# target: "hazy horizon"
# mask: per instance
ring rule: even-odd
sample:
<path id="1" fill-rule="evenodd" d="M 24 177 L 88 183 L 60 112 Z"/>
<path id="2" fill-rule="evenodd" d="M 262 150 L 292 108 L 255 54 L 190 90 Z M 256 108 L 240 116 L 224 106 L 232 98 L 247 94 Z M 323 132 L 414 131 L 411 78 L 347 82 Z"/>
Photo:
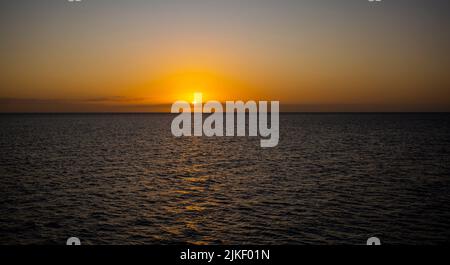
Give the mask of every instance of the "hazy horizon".
<path id="1" fill-rule="evenodd" d="M 29 113 L 43 114 L 48 113 L 118 113 L 165 113 L 170 114 L 171 104 L 141 104 L 131 105 L 127 104 L 121 105 L 108 105 L 89 103 L 52 100 L 14 99 L 0 99 L 0 114 Z M 415 113 L 450 112 L 450 107 L 446 105 L 389 105 L 345 104 L 284 104 L 280 103 L 280 113 L 372 113 L 397 113 Z M 221 104 L 225 107 L 225 102 Z"/>

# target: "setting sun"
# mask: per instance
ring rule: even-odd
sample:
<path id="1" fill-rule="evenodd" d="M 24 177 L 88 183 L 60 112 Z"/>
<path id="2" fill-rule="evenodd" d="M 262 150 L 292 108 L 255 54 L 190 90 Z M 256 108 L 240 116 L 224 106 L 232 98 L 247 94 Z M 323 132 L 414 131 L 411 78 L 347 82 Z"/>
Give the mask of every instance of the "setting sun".
<path id="1" fill-rule="evenodd" d="M 203 96 L 201 92 L 195 92 L 194 94 L 194 98 L 192 102 L 194 104 L 202 103 L 203 102 L 202 97 L 203 99 Z"/>

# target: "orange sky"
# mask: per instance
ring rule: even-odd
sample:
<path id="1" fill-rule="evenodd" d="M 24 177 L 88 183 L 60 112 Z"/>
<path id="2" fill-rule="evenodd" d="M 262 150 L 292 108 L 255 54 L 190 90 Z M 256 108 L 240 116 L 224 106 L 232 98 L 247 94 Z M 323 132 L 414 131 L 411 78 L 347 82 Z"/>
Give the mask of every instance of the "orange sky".
<path id="1" fill-rule="evenodd" d="M 182 99 L 191 101 L 194 91 L 204 92 L 204 100 L 280 100 L 282 105 L 299 106 L 317 106 L 360 105 L 370 110 L 370 106 L 391 106 L 402 110 L 402 106 L 438 106 L 439 110 L 450 107 L 449 42 L 448 18 L 439 12 L 446 13 L 435 1 L 388 3 L 375 7 L 365 1 L 296 1 L 168 1 L 83 2 L 77 5 L 67 3 L 26 1 L 2 3 L 0 56 L 0 111 L 165 111 L 172 102 Z"/>

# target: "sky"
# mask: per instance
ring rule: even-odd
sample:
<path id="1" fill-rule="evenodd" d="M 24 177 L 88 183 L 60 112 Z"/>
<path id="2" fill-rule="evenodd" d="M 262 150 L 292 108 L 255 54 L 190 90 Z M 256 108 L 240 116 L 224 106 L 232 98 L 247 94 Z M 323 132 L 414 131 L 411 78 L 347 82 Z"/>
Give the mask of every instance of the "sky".
<path id="1" fill-rule="evenodd" d="M 194 92 L 203 92 L 203 100 L 279 100 L 283 111 L 450 111 L 450 53 L 450 3 L 446 0 L 384 0 L 377 2 L 362 0 L 213 0 L 84 0 L 77 2 L 62 0 L 16 0 L 0 1 L 0 112 L 135 112 L 170 111 L 170 105 L 177 100 L 192 100 Z"/>

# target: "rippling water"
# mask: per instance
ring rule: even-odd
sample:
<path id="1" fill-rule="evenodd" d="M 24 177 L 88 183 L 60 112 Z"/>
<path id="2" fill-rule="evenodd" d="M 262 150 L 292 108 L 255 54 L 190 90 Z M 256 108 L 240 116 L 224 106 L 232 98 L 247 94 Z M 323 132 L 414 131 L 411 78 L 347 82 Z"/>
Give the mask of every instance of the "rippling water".
<path id="1" fill-rule="evenodd" d="M 261 149 L 257 137 L 173 138 L 170 131 L 172 116 L 163 114 L 115 114 L 111 115 L 0 115 L 0 244 L 64 244 L 67 237 L 78 236 L 84 244 L 171 244 L 182 243 L 205 244 L 364 244 L 369 236 L 379 236 L 384 244 L 433 244 L 450 241 L 450 115 L 444 114 L 351 114 L 282 114 L 280 118 L 280 142 L 277 148 Z"/>

